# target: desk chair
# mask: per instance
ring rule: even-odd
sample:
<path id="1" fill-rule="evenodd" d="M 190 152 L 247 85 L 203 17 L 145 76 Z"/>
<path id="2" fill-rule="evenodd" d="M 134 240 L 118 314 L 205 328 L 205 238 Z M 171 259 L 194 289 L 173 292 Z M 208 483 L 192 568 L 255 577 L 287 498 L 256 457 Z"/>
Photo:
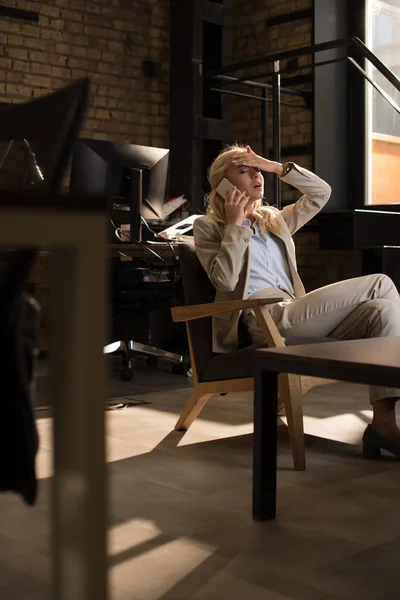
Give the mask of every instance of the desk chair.
<path id="1" fill-rule="evenodd" d="M 133 268 L 130 263 L 121 262 L 118 258 L 112 261 L 112 311 L 113 333 L 121 328 L 117 326 L 122 324 L 122 338 L 107 345 L 104 349 L 105 354 L 113 353 L 118 351 L 122 353 L 123 365 L 120 375 L 123 380 L 128 381 L 132 379 L 132 362 L 135 357 L 142 356 L 147 357 L 148 366 L 155 366 L 160 358 L 169 361 L 173 364 L 173 373 L 184 374 L 183 356 L 178 354 L 155 347 L 151 345 L 151 329 L 148 330 L 148 344 L 142 343 L 129 338 L 129 321 L 138 318 L 147 318 L 152 311 L 169 307 L 174 303 L 175 282 L 171 281 L 151 282 L 144 282 L 137 277 L 137 269 Z"/>
<path id="2" fill-rule="evenodd" d="M 334 338 L 302 337 L 283 339 L 267 310 L 262 312 L 262 307 L 269 303 L 282 300 L 282 298 L 232 301 L 214 303 L 215 291 L 198 259 L 193 246 L 188 244 L 179 244 L 179 258 L 185 301 L 185 305 L 171 309 L 174 322 L 186 322 L 193 377 L 194 389 L 175 426 L 175 430 L 187 430 L 212 396 L 254 391 L 253 358 L 255 348 L 264 346 L 275 347 L 299 344 L 332 342 Z M 212 352 L 212 315 L 253 307 L 260 326 L 264 332 L 266 343 L 256 346 L 246 345 L 236 351 L 218 354 Z M 331 380 L 282 374 L 279 379 L 279 391 L 281 402 L 285 409 L 295 470 L 305 470 L 305 453 L 302 406 L 302 395 L 309 389 L 314 386 L 332 382 Z"/>

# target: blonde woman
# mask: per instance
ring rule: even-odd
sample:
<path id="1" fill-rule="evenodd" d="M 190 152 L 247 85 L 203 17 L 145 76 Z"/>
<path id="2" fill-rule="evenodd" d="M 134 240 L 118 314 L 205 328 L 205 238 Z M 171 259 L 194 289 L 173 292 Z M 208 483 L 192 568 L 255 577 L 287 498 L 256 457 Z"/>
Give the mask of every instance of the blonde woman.
<path id="1" fill-rule="evenodd" d="M 285 300 L 267 307 L 282 336 L 310 336 L 355 339 L 400 335 L 400 308 L 399 295 L 391 279 L 383 274 L 369 275 L 340 282 L 306 293 L 297 271 L 293 234 L 318 213 L 329 200 L 331 192 L 330 186 L 313 173 L 292 163 L 280 164 L 257 155 L 248 147 L 233 145 L 222 151 L 210 167 L 209 176 L 211 191 L 208 197 L 208 214 L 197 219 L 194 224 L 194 236 L 197 255 L 216 291 L 215 301 L 237 300 L 249 297 L 281 297 Z M 369 390 L 373 411 L 373 420 L 364 433 L 364 455 L 377 457 L 382 447 L 400 458 L 400 431 L 396 425 L 395 404 L 400 394 L 399 389 L 374 387 Z M 264 204 L 264 180 L 261 171 L 275 173 L 285 182 L 297 188 L 303 194 L 297 202 L 280 210 Z M 213 318 L 214 352 L 226 352 L 237 348 L 239 313 L 231 312 Z M 246 311 L 241 315 L 254 344 L 265 341 L 252 311 Z M 225 199 L 216 191 L 223 177 L 236 187 Z"/>

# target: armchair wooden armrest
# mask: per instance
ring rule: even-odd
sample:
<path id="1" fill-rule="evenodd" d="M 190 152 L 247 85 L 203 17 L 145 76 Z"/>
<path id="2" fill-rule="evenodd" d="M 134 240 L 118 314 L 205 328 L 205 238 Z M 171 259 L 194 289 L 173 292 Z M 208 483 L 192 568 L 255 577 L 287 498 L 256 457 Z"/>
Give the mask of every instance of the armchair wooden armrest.
<path id="1" fill-rule="evenodd" d="M 251 308 L 256 309 L 261 307 L 261 306 L 282 301 L 283 297 L 275 297 L 277 298 L 259 299 L 237 300 L 222 302 L 207 303 L 195 305 L 177 307 L 171 308 L 172 318 L 174 322 L 190 321 L 223 313 L 237 311 Z"/>

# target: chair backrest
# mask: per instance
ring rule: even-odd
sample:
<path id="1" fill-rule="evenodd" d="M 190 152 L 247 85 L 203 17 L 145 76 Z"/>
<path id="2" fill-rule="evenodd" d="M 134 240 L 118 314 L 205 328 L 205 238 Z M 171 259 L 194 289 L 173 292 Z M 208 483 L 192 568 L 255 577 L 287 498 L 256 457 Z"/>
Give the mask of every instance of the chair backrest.
<path id="1" fill-rule="evenodd" d="M 60 191 L 74 142 L 78 135 L 85 114 L 89 96 L 89 80 L 85 78 L 73 82 L 67 86 L 52 93 L 24 103 L 14 104 L 1 111 L 0 118 L 0 190 L 33 190 L 38 188 L 42 190 Z"/>
<path id="2" fill-rule="evenodd" d="M 185 303 L 187 305 L 209 303 L 214 301 L 215 297 L 215 290 L 210 281 L 197 256 L 193 245 L 187 244 L 179 244 L 179 259 Z M 200 381 L 209 360 L 213 357 L 212 344 L 212 321 L 211 316 L 203 319 L 195 320 L 189 323 L 189 329 L 194 357 L 197 376 Z"/>

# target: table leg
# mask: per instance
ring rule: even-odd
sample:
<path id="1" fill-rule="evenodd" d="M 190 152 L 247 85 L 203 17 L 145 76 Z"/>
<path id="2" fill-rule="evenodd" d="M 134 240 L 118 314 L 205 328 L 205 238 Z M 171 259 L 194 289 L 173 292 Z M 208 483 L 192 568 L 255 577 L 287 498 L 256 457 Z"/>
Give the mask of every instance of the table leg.
<path id="1" fill-rule="evenodd" d="M 253 519 L 257 521 L 263 521 L 276 518 L 276 488 L 277 466 L 277 440 L 278 374 L 274 372 L 263 371 L 262 365 L 257 370 L 255 381 L 254 400 L 254 435 L 253 458 Z"/>
<path id="2" fill-rule="evenodd" d="M 107 266 L 103 241 L 101 235 L 91 243 L 82 244 L 77 248 L 55 249 L 51 258 L 51 297 L 52 311 L 51 334 L 51 398 L 54 404 L 54 486 L 52 532 L 53 536 L 53 585 L 52 596 L 54 600 L 107 600 L 105 465 L 104 430 L 104 403 L 106 395 L 106 372 L 103 354 L 105 339 Z"/>

